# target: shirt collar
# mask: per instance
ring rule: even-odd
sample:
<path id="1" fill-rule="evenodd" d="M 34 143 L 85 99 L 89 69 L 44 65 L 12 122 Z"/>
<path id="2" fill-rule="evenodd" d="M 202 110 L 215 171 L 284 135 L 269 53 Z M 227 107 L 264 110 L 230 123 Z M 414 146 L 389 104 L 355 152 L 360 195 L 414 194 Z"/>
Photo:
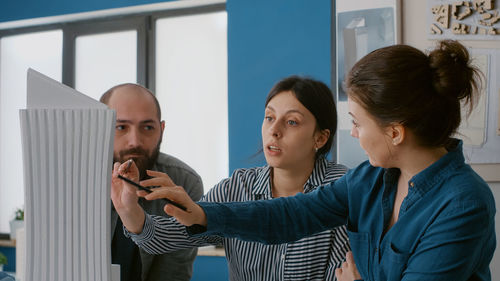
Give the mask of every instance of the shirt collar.
<path id="1" fill-rule="evenodd" d="M 304 185 L 304 193 L 307 193 L 313 190 L 322 184 L 325 177 L 326 171 L 328 165 L 328 161 L 325 157 L 321 157 L 316 160 L 315 165 L 312 172 L 310 176 Z M 252 188 L 252 193 L 256 195 L 262 195 L 272 197 L 271 180 L 272 167 L 268 166 L 264 166 L 258 174 Z"/>
<path id="2" fill-rule="evenodd" d="M 411 178 L 409 182 L 410 188 L 415 188 L 415 190 L 420 192 L 423 194 L 430 190 L 434 186 L 448 176 L 450 172 L 456 170 L 458 166 L 463 165 L 465 161 L 462 150 L 463 144 L 463 140 L 453 139 L 452 143 L 448 149 L 448 153 L 435 162 L 431 165 L 422 171 Z"/>

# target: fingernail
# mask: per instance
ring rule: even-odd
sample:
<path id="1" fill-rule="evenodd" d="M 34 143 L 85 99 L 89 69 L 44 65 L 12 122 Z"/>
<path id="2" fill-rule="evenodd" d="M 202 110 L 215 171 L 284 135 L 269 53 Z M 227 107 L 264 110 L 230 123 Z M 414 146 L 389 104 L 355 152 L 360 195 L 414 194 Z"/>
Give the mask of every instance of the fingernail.
<path id="1" fill-rule="evenodd" d="M 128 162 L 126 167 L 125 170 L 125 171 L 129 171 L 128 170 L 130 167 L 132 163 L 132 160 L 130 159 L 126 162 Z"/>

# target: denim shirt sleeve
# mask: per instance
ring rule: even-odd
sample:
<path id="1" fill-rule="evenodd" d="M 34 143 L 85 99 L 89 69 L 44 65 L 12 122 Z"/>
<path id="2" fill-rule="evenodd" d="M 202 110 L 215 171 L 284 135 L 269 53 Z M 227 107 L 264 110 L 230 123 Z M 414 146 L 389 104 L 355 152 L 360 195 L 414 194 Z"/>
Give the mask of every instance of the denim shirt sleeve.
<path id="1" fill-rule="evenodd" d="M 242 240 L 253 241 L 269 244 L 276 244 L 294 241 L 309 235 L 337 226 L 345 224 L 347 215 L 347 188 L 345 176 L 336 181 L 307 194 L 300 193 L 296 196 L 279 198 L 271 200 L 265 200 L 246 202 L 217 203 L 199 202 L 199 204 L 204 210 L 207 217 L 207 231 L 201 235 L 216 235 L 228 237 L 234 237 Z"/>
<path id="2" fill-rule="evenodd" d="M 419 245 L 409 259 L 404 275 L 403 281 L 418 280 L 469 280 L 468 273 L 480 271 L 481 261 L 490 259 L 487 249 L 495 248 L 495 240 L 492 222 L 494 213 L 481 202 L 477 201 L 461 201 L 453 203 L 452 207 L 438 217 L 426 231 L 421 240 Z"/>

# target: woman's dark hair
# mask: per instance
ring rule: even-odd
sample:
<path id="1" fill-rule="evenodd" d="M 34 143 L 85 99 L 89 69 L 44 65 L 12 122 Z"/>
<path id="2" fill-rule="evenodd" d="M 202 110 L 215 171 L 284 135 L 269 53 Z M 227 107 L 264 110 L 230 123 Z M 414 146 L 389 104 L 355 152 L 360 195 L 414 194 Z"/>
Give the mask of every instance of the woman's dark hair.
<path id="1" fill-rule="evenodd" d="M 461 120 L 461 99 L 470 104 L 469 113 L 472 108 L 477 95 L 481 76 L 480 72 L 472 66 L 467 49 L 457 41 L 447 40 L 439 42 L 438 46 L 427 55 L 415 48 L 405 45 L 396 45 L 383 48 L 374 51 L 364 57 L 353 66 L 346 79 L 347 95 L 375 117 L 381 126 L 388 125 L 392 123 L 399 123 L 410 129 L 416 136 L 421 144 L 430 147 L 446 146 L 460 124 Z"/>
<path id="2" fill-rule="evenodd" d="M 265 107 L 267 106 L 271 99 L 278 94 L 285 91 L 291 91 L 300 103 L 312 113 L 316 120 L 317 129 L 322 130 L 327 129 L 331 132 L 325 145 L 316 152 L 316 158 L 326 155 L 330 151 L 337 126 L 337 113 L 335 104 L 332 93 L 328 87 L 322 82 L 309 78 L 297 76 L 291 76 L 283 79 L 273 86 L 266 99 Z"/>

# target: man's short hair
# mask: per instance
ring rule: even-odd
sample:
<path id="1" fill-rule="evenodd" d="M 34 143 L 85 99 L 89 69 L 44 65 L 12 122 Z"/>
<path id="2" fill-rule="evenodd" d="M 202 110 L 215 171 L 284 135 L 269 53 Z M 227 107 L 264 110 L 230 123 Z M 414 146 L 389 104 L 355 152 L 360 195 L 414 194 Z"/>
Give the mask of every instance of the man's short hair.
<path id="1" fill-rule="evenodd" d="M 148 89 L 138 84 L 132 83 L 124 83 L 115 86 L 106 91 L 101 97 L 99 101 L 104 104 L 109 105 L 109 101 L 111 97 L 113 92 L 117 89 L 123 87 L 135 87 L 145 91 L 150 94 L 154 101 L 157 111 L 157 115 L 160 122 L 161 122 L 161 111 L 159 103 L 155 95 Z"/>

